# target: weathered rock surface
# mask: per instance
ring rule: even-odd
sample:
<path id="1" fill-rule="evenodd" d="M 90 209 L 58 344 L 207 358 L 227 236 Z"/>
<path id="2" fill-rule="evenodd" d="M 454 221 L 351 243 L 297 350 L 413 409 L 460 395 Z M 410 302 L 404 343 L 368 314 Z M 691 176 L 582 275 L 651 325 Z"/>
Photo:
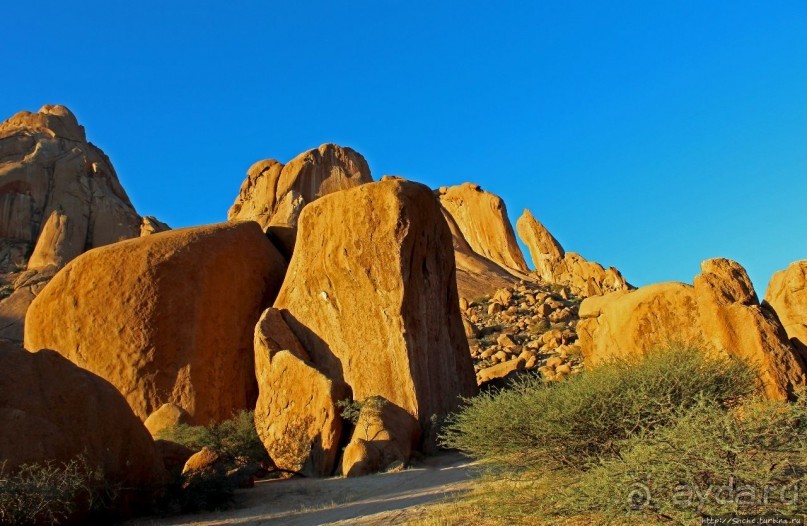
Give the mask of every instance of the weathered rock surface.
<path id="1" fill-rule="evenodd" d="M 167 224 L 159 220 L 152 216 L 144 216 L 141 221 L 140 230 L 140 235 L 143 236 L 154 234 L 166 231 L 171 229 Z"/>
<path id="2" fill-rule="evenodd" d="M 43 269 L 22 271 L 22 272 L 3 276 L 0 281 L 8 280 L 0 292 L 0 296 L 4 291 L 7 295 L 0 302 L 0 339 L 16 342 L 22 342 L 24 335 L 24 319 L 29 306 L 36 296 L 56 273 L 56 267 L 51 266 Z"/>
<path id="3" fill-rule="evenodd" d="M 706 352 L 725 353 L 748 361 L 757 367 L 767 395 L 773 399 L 785 399 L 805 383 L 806 365 L 788 341 L 783 328 L 772 314 L 758 303 L 757 297 L 744 269 L 738 263 L 724 259 L 712 259 L 702 263 L 702 273 L 695 278 L 694 286 L 677 283 L 663 283 L 640 288 L 631 292 L 618 292 L 585 300 L 580 307 L 580 320 L 577 329 L 586 364 L 596 365 L 617 357 L 635 356 L 672 343 L 699 346 Z"/>
<path id="4" fill-rule="evenodd" d="M 501 198 L 489 192 L 482 190 L 480 186 L 472 183 L 465 183 L 459 186 L 443 187 L 438 190 L 439 199 L 443 207 L 454 220 L 465 240 L 474 252 L 505 268 L 525 273 L 529 270 L 516 240 L 504 202 Z"/>
<path id="5" fill-rule="evenodd" d="M 159 407 L 157 410 L 150 414 L 144 422 L 145 427 L 150 433 L 155 438 L 159 437 L 161 433 L 181 424 L 191 424 L 192 419 L 188 413 L 180 407 L 174 404 L 166 403 Z"/>
<path id="6" fill-rule="evenodd" d="M 240 222 L 174 230 L 114 244 L 85 253 L 68 264 L 38 295 L 28 312 L 25 330 L 26 347 L 30 349 L 52 348 L 70 360 L 108 380 L 123 393 L 136 414 L 143 420 L 165 403 L 173 403 L 188 412 L 196 425 L 227 419 L 236 410 L 253 408 L 257 393 L 252 345 L 253 328 L 263 309 L 274 298 L 285 272 L 285 261 L 254 222 Z"/>
<path id="7" fill-rule="evenodd" d="M 204 448 L 190 456 L 186 462 L 182 470 L 183 475 L 190 476 L 207 471 L 223 470 L 224 460 L 220 454 L 204 446 Z"/>
<path id="8" fill-rule="evenodd" d="M 458 307 L 451 235 L 436 199 L 426 186 L 386 176 L 382 181 L 335 193 L 308 204 L 299 218 L 300 235 L 288 273 L 275 305 L 311 361 L 302 378 L 321 375 L 334 383 L 346 383 L 356 401 L 379 395 L 417 421 L 421 431 L 428 431 L 434 414 L 438 418 L 456 409 L 460 397 L 475 393 L 473 371 Z M 289 420 L 306 415 L 308 410 L 302 407 L 283 419 Z M 316 393 L 327 393 L 330 387 L 320 379 Z M 274 362 L 283 352 L 272 357 L 269 371 L 275 368 Z M 303 362 L 289 351 L 287 357 Z M 258 365 L 258 375 L 268 367 Z M 334 396 L 325 396 L 328 405 Z"/>
<path id="9" fill-rule="evenodd" d="M 260 161 L 251 166 L 241 187 L 240 192 L 228 214 L 228 220 L 252 220 L 257 222 L 266 230 L 272 232 L 290 256 L 293 249 L 299 215 L 305 205 L 324 195 L 372 181 L 369 167 L 365 159 L 352 149 L 331 144 L 324 144 L 318 148 L 304 152 L 285 165 L 273 159 Z"/>
<path id="10" fill-rule="evenodd" d="M 0 300 L 0 337 L 19 341 L 26 308 L 37 292 L 37 287 L 13 286 L 21 270 L 42 270 L 52 266 L 59 268 L 86 250 L 139 236 L 143 219 L 138 215 L 122 187 L 108 158 L 101 150 L 86 140 L 84 129 L 69 110 L 62 106 L 45 105 L 36 113 L 23 111 L 0 124 L 0 281 L 16 293 L 13 298 Z"/>
<path id="11" fill-rule="evenodd" d="M 106 482 L 113 485 L 120 483 L 123 491 L 112 505 L 120 510 L 146 502 L 161 486 L 165 475 L 152 438 L 118 391 L 102 378 L 80 368 L 53 351 L 47 350 L 32 353 L 0 341 L 0 457 L 5 463 L 4 470 L 11 471 L 25 463 L 68 462 L 83 454 L 89 467 L 100 469 Z"/>
<path id="12" fill-rule="evenodd" d="M 408 461 L 420 438 L 420 428 L 416 420 L 408 413 L 396 405 L 389 403 L 381 397 L 375 397 L 370 400 L 365 400 L 360 412 L 350 441 L 344 450 L 341 469 L 344 476 L 349 477 L 363 476 L 383 470 L 395 465 L 404 466 Z"/>
<path id="13" fill-rule="evenodd" d="M 516 371 L 524 369 L 526 365 L 526 359 L 517 357 L 485 368 L 480 370 L 477 374 L 477 380 L 480 385 L 486 384 L 492 381 L 504 379 Z"/>
<path id="14" fill-rule="evenodd" d="M 525 209 L 517 224 L 518 235 L 529 248 L 536 274 L 545 282 L 568 285 L 580 296 L 592 296 L 620 290 L 627 290 L 631 288 L 617 269 L 611 267 L 606 269 L 597 263 L 588 261 L 577 253 L 565 252 L 561 245 L 552 235 L 532 214 L 529 210 Z"/>
<path id="15" fill-rule="evenodd" d="M 255 411 L 256 430 L 276 466 L 281 469 L 305 474 L 309 476 L 325 476 L 333 472 L 339 451 L 342 423 L 337 402 L 349 398 L 350 390 L 342 381 L 329 379 L 311 363 L 309 355 L 288 327 L 279 310 L 272 308 L 266 310 L 255 328 L 255 363 L 259 389 L 259 395 Z"/>
<path id="16" fill-rule="evenodd" d="M 807 362 L 807 260 L 801 260 L 791 264 L 785 269 L 774 274 L 769 284 L 765 297 L 765 301 L 776 313 L 792 343 L 800 353 L 803 359 Z"/>

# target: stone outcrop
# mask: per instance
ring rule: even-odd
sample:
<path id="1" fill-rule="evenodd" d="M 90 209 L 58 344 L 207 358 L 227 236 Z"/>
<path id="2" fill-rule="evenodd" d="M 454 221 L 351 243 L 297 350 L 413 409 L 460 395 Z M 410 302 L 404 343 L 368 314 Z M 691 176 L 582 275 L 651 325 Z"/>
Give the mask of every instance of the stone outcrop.
<path id="1" fill-rule="evenodd" d="M 738 263 L 724 259 L 712 259 L 702 263 L 702 273 L 695 278 L 693 286 L 680 283 L 664 283 L 642 287 L 632 292 L 622 291 L 587 299 L 580 306 L 580 320 L 577 329 L 586 364 L 593 366 L 615 358 L 636 356 L 673 343 L 698 346 L 706 352 L 723 353 L 746 360 L 756 366 L 768 398 L 784 400 L 805 384 L 805 363 L 789 343 L 783 328 L 774 315 L 760 304 L 745 270 Z"/>
<path id="2" fill-rule="evenodd" d="M 461 186 L 441 187 L 437 192 L 442 206 L 455 222 L 464 239 L 474 252 L 502 267 L 524 273 L 529 271 L 514 234 L 504 202 L 500 197 L 483 190 L 479 185 L 464 182 Z"/>
<path id="3" fill-rule="evenodd" d="M 436 199 L 426 186 L 387 176 L 380 181 L 329 195 L 306 206 L 299 219 L 300 237 L 275 306 L 305 352 L 304 356 L 293 341 L 277 345 L 287 351 L 287 363 L 303 364 L 302 379 L 317 377 L 316 371 L 334 384 L 347 384 L 355 401 L 379 395 L 412 417 L 422 433 L 429 434 L 432 421 L 456 409 L 460 398 L 475 393 L 473 368 L 459 312 L 451 234 Z M 317 379 L 315 407 L 328 406 L 333 400 L 328 383 Z M 280 352 L 258 367 L 257 375 L 274 375 L 275 361 L 285 353 Z M 283 418 L 290 421 L 310 411 L 302 406 Z M 260 382 L 262 399 L 265 389 L 273 389 L 273 384 Z M 259 429 L 270 425 L 255 414 Z M 281 333 L 270 326 L 265 334 L 272 335 Z M 328 471 L 321 464 L 314 471 Z M 265 441 L 268 450 L 274 447 Z"/>
<path id="4" fill-rule="evenodd" d="M 24 335 L 24 320 L 28 309 L 31 303 L 55 274 L 57 270 L 54 266 L 38 270 L 34 269 L 3 276 L 11 280 L 0 292 L 0 339 L 16 342 L 22 342 Z M 3 298 L 2 292 L 7 293 Z"/>
<path id="5" fill-rule="evenodd" d="M 342 424 L 338 402 L 349 398 L 350 391 L 343 381 L 329 379 L 313 365 L 307 352 L 287 325 L 279 310 L 272 308 L 266 310 L 255 328 L 255 360 L 259 391 L 259 395 L 255 411 L 256 430 L 276 466 L 283 470 L 302 473 L 309 476 L 324 476 L 332 473 L 339 453 Z"/>
<path id="6" fill-rule="evenodd" d="M 0 338 L 20 340 L 25 311 L 40 287 L 21 285 L 18 273 L 25 270 L 37 270 L 43 276 L 32 280 L 30 275 L 25 279 L 39 283 L 47 280 L 53 273 L 46 270 L 50 267 L 60 268 L 86 250 L 141 235 L 142 225 L 147 219 L 138 215 L 124 190 L 110 161 L 102 151 L 86 139 L 84 129 L 69 110 L 62 106 L 45 105 L 36 113 L 22 111 L 0 124 L 0 284 L 14 297 L 0 298 Z"/>
<path id="7" fill-rule="evenodd" d="M 496 290 L 512 286 L 518 281 L 517 277 L 492 261 L 476 253 L 467 242 L 453 217 L 443 208 L 443 214 L 452 234 L 456 266 L 458 292 L 462 298 L 472 299 L 487 295 Z"/>
<path id="8" fill-rule="evenodd" d="M 289 255 L 293 249 L 299 215 L 305 205 L 320 197 L 336 191 L 347 189 L 372 181 L 370 170 L 366 160 L 352 149 L 331 144 L 323 144 L 318 148 L 304 152 L 285 165 L 273 159 L 259 161 L 250 167 L 236 199 L 228 214 L 228 220 L 254 220 L 281 242 Z"/>
<path id="9" fill-rule="evenodd" d="M 390 468 L 395 465 L 404 466 L 409 459 L 420 437 L 420 429 L 416 420 L 404 410 L 380 397 L 373 397 L 363 401 L 350 441 L 344 450 L 341 467 L 342 474 L 347 477 L 363 476 Z"/>
<path id="10" fill-rule="evenodd" d="M 631 288 L 617 269 L 611 267 L 606 269 L 597 263 L 588 261 L 577 253 L 565 252 L 561 245 L 544 226 L 532 214 L 529 210 L 525 209 L 517 224 L 518 233 L 523 242 L 528 246 L 536 273 L 543 282 L 568 285 L 578 294 L 585 297 L 599 295 L 620 290 L 627 290 Z"/>
<path id="11" fill-rule="evenodd" d="M 236 410 L 253 408 L 257 394 L 252 343 L 253 328 L 263 309 L 273 300 L 283 278 L 286 262 L 254 221 L 174 230 L 118 243 L 87 252 L 70 262 L 38 295 L 28 311 L 25 330 L 26 349 L 52 348 L 75 363 L 108 380 L 123 393 L 136 415 L 143 419 L 167 402 L 187 410 L 196 425 L 227 419 Z"/>
<path id="12" fill-rule="evenodd" d="M 770 282 L 765 297 L 765 301 L 776 313 L 792 343 L 800 353 L 803 359 L 807 362 L 807 260 L 801 260 L 791 264 L 784 270 L 775 273 Z"/>
<path id="13" fill-rule="evenodd" d="M 120 484 L 121 492 L 111 505 L 121 512 L 144 503 L 163 485 L 165 475 L 152 438 L 118 391 L 105 380 L 80 368 L 53 351 L 47 350 L 32 353 L 0 341 L 0 455 L 6 472 L 12 472 L 22 464 L 54 462 L 58 464 L 77 459 L 81 454 L 91 469 L 99 469 L 104 481 L 111 485 Z"/>
<path id="14" fill-rule="evenodd" d="M 163 432 L 181 424 L 190 425 L 192 420 L 189 414 L 183 408 L 171 403 L 166 403 L 159 407 L 157 410 L 150 414 L 144 422 L 146 428 L 155 439 L 160 436 Z"/>
<path id="15" fill-rule="evenodd" d="M 170 230 L 170 227 L 165 223 L 159 220 L 152 216 L 144 216 L 141 221 L 140 230 L 140 235 L 143 236 L 154 234 Z"/>

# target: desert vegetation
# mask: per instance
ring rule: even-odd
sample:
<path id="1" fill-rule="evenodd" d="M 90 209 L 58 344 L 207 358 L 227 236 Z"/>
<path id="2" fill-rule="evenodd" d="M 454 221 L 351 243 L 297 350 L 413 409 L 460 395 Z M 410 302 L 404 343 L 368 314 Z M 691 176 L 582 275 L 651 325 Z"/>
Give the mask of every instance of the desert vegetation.
<path id="1" fill-rule="evenodd" d="M 236 489 L 250 484 L 255 476 L 269 477 L 271 461 L 256 432 L 253 411 L 238 411 L 229 420 L 204 426 L 199 426 L 180 423 L 160 432 L 159 438 L 185 447 L 198 453 L 189 459 L 181 473 L 173 473 L 164 497 L 157 507 L 162 513 L 191 512 L 206 510 L 226 509 L 234 503 L 234 494 Z"/>
<path id="2" fill-rule="evenodd" d="M 180 423 L 160 433 L 160 438 L 182 445 L 194 451 L 198 451 L 203 448 L 207 448 L 223 457 L 226 464 L 230 467 L 251 463 L 261 463 L 269 461 L 269 457 L 256 432 L 254 421 L 254 413 L 250 411 L 238 411 L 229 419 L 218 424 L 213 423 L 208 426 L 197 426 Z"/>
<path id="3" fill-rule="evenodd" d="M 485 523 L 495 524 L 574 523 L 606 522 L 618 524 L 687 524 L 706 516 L 774 513 L 786 516 L 807 510 L 797 490 L 807 479 L 807 403 L 803 395 L 795 403 L 762 400 L 754 368 L 736 359 L 710 357 L 696 348 L 675 345 L 634 361 L 616 361 L 549 385 L 536 377 L 520 379 L 511 389 L 485 393 L 469 400 L 461 411 L 450 418 L 442 437 L 445 446 L 456 448 L 481 461 L 486 482 L 463 500 L 436 508 L 429 522 L 437 524 Z"/>
<path id="4" fill-rule="evenodd" d="M 14 471 L 6 470 L 4 464 L 0 469 L 0 524 L 16 525 L 39 524 L 58 524 L 69 518 L 78 516 L 87 517 L 104 508 L 109 500 L 114 500 L 116 493 L 115 489 L 106 484 L 100 471 L 90 466 L 84 456 L 78 456 L 70 461 L 61 463 L 51 462 L 24 464 Z"/>

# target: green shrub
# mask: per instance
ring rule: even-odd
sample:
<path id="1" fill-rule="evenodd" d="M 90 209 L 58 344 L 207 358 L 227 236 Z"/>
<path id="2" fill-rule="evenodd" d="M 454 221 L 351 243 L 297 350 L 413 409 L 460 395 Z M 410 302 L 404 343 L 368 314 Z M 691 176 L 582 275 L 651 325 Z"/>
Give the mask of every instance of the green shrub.
<path id="1" fill-rule="evenodd" d="M 0 524 L 59 524 L 75 513 L 86 513 L 103 504 L 100 500 L 104 495 L 100 491 L 106 486 L 101 472 L 90 467 L 83 455 L 61 464 L 50 462 L 42 464 L 26 464 L 13 471 L 6 470 L 4 465 L 0 466 Z"/>
<path id="2" fill-rule="evenodd" d="M 160 433 L 160 438 L 181 444 L 195 451 L 206 447 L 220 454 L 231 464 L 239 464 L 268 461 L 269 457 L 257 434 L 254 422 L 254 413 L 250 411 L 239 411 L 232 418 L 217 425 L 206 426 L 195 426 L 180 424 Z"/>
<path id="3" fill-rule="evenodd" d="M 234 479 L 226 476 L 224 469 L 218 468 L 194 473 L 189 477 L 183 477 L 170 483 L 167 494 L 169 495 L 170 505 L 174 512 L 189 513 L 204 511 L 224 510 L 230 507 L 234 502 L 237 485 Z"/>
<path id="4" fill-rule="evenodd" d="M 671 422 L 681 410 L 694 405 L 704 398 L 722 406 L 731 405 L 753 393 L 757 384 L 752 368 L 738 360 L 710 358 L 697 349 L 673 346 L 668 349 L 655 352 L 638 361 L 619 361 L 587 371 L 564 382 L 545 384 L 536 377 L 528 377 L 506 390 L 482 394 L 470 400 L 460 412 L 449 419 L 441 437 L 444 446 L 458 449 L 495 467 L 503 467 L 510 470 L 540 466 L 545 469 L 585 469 L 601 457 L 619 454 L 624 439 L 644 435 Z"/>
<path id="5" fill-rule="evenodd" d="M 687 524 L 705 516 L 763 515 L 769 513 L 787 516 L 799 516 L 807 512 L 807 499 L 803 494 L 807 478 L 807 403 L 789 404 L 782 402 L 754 402 L 729 411 L 705 399 L 683 413 L 668 426 L 649 436 L 634 436 L 622 444 L 620 456 L 611 458 L 545 496 L 544 509 L 560 515 L 577 515 L 600 512 L 613 519 L 630 514 L 652 522 L 666 521 Z"/>
<path id="6" fill-rule="evenodd" d="M 232 418 L 221 423 L 208 426 L 195 426 L 180 424 L 160 433 L 159 438 L 182 444 L 195 452 L 205 447 L 221 455 L 223 462 L 207 470 L 179 476 L 169 482 L 162 500 L 157 507 L 164 513 L 186 513 L 204 510 L 219 510 L 227 508 L 232 504 L 237 484 L 234 477 L 226 476 L 229 470 L 256 463 L 264 463 L 270 461 L 268 454 L 257 434 L 254 422 L 254 413 L 250 411 L 241 411 L 234 414 Z"/>

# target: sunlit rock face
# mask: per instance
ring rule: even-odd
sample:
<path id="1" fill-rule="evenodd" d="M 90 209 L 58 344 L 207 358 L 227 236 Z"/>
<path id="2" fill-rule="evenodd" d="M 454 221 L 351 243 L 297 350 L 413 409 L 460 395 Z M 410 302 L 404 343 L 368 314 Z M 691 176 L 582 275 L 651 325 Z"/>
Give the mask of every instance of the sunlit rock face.
<path id="1" fill-rule="evenodd" d="M 701 273 L 694 279 L 694 286 L 675 282 L 648 285 L 630 292 L 624 291 L 589 298 L 582 302 L 579 313 L 581 320 L 576 327 L 586 366 L 596 366 L 612 359 L 642 355 L 655 349 L 677 343 L 696 347 L 708 353 L 719 353 L 743 359 L 756 367 L 767 396 L 772 399 L 790 399 L 805 383 L 805 362 L 788 340 L 785 330 L 773 312 L 759 302 L 745 270 L 736 262 L 725 259 L 713 259 L 702 262 Z"/>
<path id="2" fill-rule="evenodd" d="M 86 140 L 85 130 L 65 106 L 44 105 L 37 113 L 22 111 L 0 124 L 0 280 L 4 293 L 0 295 L 0 338 L 21 341 L 23 320 L 28 305 L 44 283 L 60 268 L 85 251 L 122 240 L 140 236 L 143 228 L 152 232 L 164 230 L 168 227 L 152 218 L 140 218 L 119 181 L 111 162 L 102 150 Z"/>
<path id="3" fill-rule="evenodd" d="M 282 247 L 289 256 L 293 252 L 299 215 L 305 205 L 321 197 L 337 191 L 348 189 L 372 181 L 369 167 L 363 156 L 352 149 L 332 144 L 323 144 L 318 148 L 303 152 L 285 165 L 273 159 L 259 161 L 250 167 L 236 199 L 228 213 L 229 221 L 252 220 L 258 222 Z"/>
<path id="4" fill-rule="evenodd" d="M 341 440 L 341 425 L 334 416 L 336 402 L 348 392 L 357 401 L 379 396 L 389 404 L 388 417 L 378 424 L 400 446 L 395 449 L 405 457 L 420 436 L 427 444 L 433 437 L 435 422 L 458 408 L 462 397 L 476 393 L 474 372 L 459 309 L 451 233 L 443 217 L 439 202 L 428 187 L 398 178 L 386 177 L 380 181 L 327 195 L 306 206 L 299 219 L 299 238 L 274 309 L 266 312 L 256 331 L 256 365 L 260 391 L 256 413 L 256 426 L 267 450 L 281 456 L 288 466 L 318 475 L 332 472 Z M 308 446 L 293 455 L 283 454 L 291 449 L 284 442 L 295 431 Z M 351 458 L 351 474 L 367 469 L 359 453 Z M 353 463 L 366 468 L 352 470 Z"/>

